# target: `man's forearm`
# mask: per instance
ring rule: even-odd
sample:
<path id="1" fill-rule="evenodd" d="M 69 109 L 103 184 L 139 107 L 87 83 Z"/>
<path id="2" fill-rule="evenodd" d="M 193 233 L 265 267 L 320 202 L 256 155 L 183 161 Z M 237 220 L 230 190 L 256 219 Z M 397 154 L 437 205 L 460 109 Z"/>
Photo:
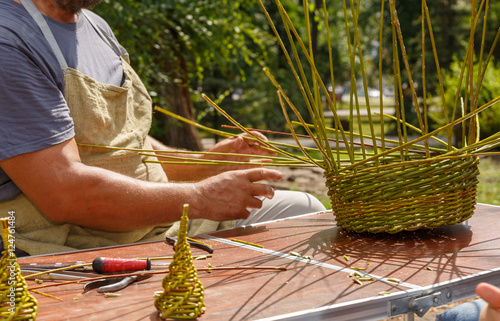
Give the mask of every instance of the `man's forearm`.
<path id="1" fill-rule="evenodd" d="M 62 186 L 60 191 L 61 197 L 50 202 L 42 211 L 47 217 L 57 222 L 64 222 L 109 231 L 125 231 L 152 226 L 165 225 L 180 219 L 183 204 L 192 203 L 190 214 L 190 218 L 197 218 L 198 208 L 197 192 L 193 183 L 180 184 L 145 182 L 94 167 L 86 166 L 82 164 L 78 179 L 71 180 L 67 186 Z M 55 201 L 60 206 L 52 206 Z"/>
<path id="2" fill-rule="evenodd" d="M 213 177 L 194 183 L 163 183 L 147 182 L 81 163 L 76 144 L 73 139 L 39 151 L 24 154 L 0 161 L 0 166 L 47 218 L 57 222 L 63 222 L 110 231 L 127 231 L 149 226 L 157 226 L 176 221 L 180 218 L 183 204 L 190 204 L 190 218 L 203 218 L 220 221 L 244 218 L 248 217 L 250 208 L 260 208 L 262 202 L 257 197 L 262 196 L 270 198 L 275 194 L 271 187 L 257 182 L 263 180 L 278 180 L 283 177 L 278 171 L 261 168 L 225 172 Z"/>

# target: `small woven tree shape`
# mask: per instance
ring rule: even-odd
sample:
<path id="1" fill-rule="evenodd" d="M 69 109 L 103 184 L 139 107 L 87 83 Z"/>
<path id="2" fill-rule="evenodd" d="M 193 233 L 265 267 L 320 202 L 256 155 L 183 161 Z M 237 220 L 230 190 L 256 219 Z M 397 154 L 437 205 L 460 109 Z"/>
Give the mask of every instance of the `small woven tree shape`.
<path id="1" fill-rule="evenodd" d="M 193 319 L 198 317 L 205 311 L 204 298 L 204 287 L 198 277 L 196 268 L 193 263 L 190 246 L 186 239 L 188 222 L 188 204 L 185 204 L 183 210 L 174 257 L 172 262 L 169 266 L 169 272 L 163 280 L 162 284 L 164 291 L 160 296 L 155 299 L 155 305 L 163 319 L 169 318 L 182 319 Z"/>
<path id="2" fill-rule="evenodd" d="M 5 320 L 35 320 L 38 309 L 38 302 L 28 291 L 28 286 L 21 272 L 14 250 L 14 237 L 11 231 L 10 222 L 8 218 L 0 218 L 1 226 L 1 234 L 4 247 L 2 254 L 0 270 L 1 275 L 0 286 L 0 293 L 1 297 L 0 306 L 0 319 Z"/>

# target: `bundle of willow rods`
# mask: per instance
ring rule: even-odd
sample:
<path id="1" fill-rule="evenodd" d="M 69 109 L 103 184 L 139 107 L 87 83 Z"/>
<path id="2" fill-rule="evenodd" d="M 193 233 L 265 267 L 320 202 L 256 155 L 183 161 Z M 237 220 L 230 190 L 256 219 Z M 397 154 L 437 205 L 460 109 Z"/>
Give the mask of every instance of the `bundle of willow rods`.
<path id="1" fill-rule="evenodd" d="M 490 150 L 500 146 L 500 131 L 482 140 L 479 136 L 479 114 L 500 102 L 500 96 L 482 105 L 478 104 L 484 77 L 500 36 L 500 27 L 496 33 L 488 53 L 485 49 L 486 22 L 489 12 L 489 0 L 470 0 L 471 22 L 469 42 L 462 56 L 463 60 L 453 103 L 447 102 L 438 57 L 438 47 L 435 43 L 431 20 L 426 0 L 421 0 L 422 97 L 417 97 L 413 74 L 408 60 L 394 0 L 381 0 L 378 65 L 380 100 L 378 109 L 372 108 L 368 94 L 368 81 L 365 68 L 358 22 L 361 0 L 343 0 L 343 14 L 351 74 L 349 107 L 350 123 L 349 129 L 344 128 L 339 115 L 339 103 L 329 93 L 316 67 L 315 59 L 323 59 L 314 57 L 309 17 L 310 1 L 303 0 L 304 14 L 306 28 L 304 41 L 286 11 L 280 0 L 275 0 L 288 42 L 286 46 L 264 4 L 259 0 L 260 5 L 275 35 L 303 98 L 302 102 L 294 102 L 286 93 L 294 90 L 282 88 L 269 69 L 264 68 L 265 73 L 276 88 L 279 103 L 295 144 L 285 144 L 262 139 L 232 117 L 207 96 L 202 95 L 206 101 L 256 143 L 281 155 L 261 162 L 255 160 L 246 164 L 268 166 L 311 166 L 323 169 L 337 224 L 345 229 L 360 232 L 395 232 L 455 224 L 470 218 L 474 211 L 478 181 L 478 157 L 499 154 Z M 178 153 L 165 153 L 143 154 L 167 160 L 145 159 L 146 162 L 215 165 L 242 165 L 246 163 L 210 159 L 210 152 L 201 158 L 190 158 Z M 425 77 L 432 73 L 439 79 L 438 102 L 431 102 L 441 108 L 444 125 L 436 129 L 429 127 L 429 104 Z M 384 107 L 382 73 L 382 59 L 393 61 L 395 108 L 395 115 L 386 115 Z M 407 123 L 403 95 L 402 74 L 406 75 L 418 123 L 417 127 Z M 327 81 L 335 88 L 335 81 L 326 0 L 316 11 L 324 13 L 324 28 L 329 48 L 330 76 Z M 387 57 L 382 49 L 385 10 L 390 10 L 390 26 L 392 33 L 392 49 L 392 57 Z M 235 136 L 233 134 L 205 127 L 157 107 L 161 112 L 213 133 L 226 137 Z M 369 133 L 363 133 L 359 101 L 364 98 L 369 124 Z M 464 127 L 461 147 L 452 146 L 453 129 L 456 125 Z M 426 43 L 430 43 L 436 69 L 432 70 L 426 66 Z M 304 147 L 297 132 L 300 128 L 307 137 L 314 142 L 316 148 Z M 385 138 L 385 128 L 391 121 L 397 130 L 397 139 Z M 333 118 L 333 126 L 326 126 L 323 107 L 325 99 Z M 474 62 L 474 48 L 476 33 L 481 33 L 479 58 Z M 358 97 L 357 82 L 363 83 L 364 97 Z M 376 118 L 380 127 L 380 136 L 376 136 L 375 125 Z M 304 106 L 307 114 L 301 114 L 298 105 Z M 297 149 L 302 155 L 288 151 Z M 354 123 L 360 132 L 354 132 Z M 296 116 L 293 121 L 289 115 Z"/>
<path id="2" fill-rule="evenodd" d="M 479 107 L 478 99 L 484 77 L 500 34 L 498 29 L 488 56 L 484 54 L 484 37 L 490 0 L 473 0 L 471 4 L 471 18 L 470 40 L 465 53 L 453 108 L 447 106 L 434 36 L 426 0 L 422 0 L 421 30 L 422 34 L 422 73 L 423 97 L 419 99 L 416 92 L 395 5 L 395 0 L 387 0 L 391 18 L 392 45 L 395 91 L 395 116 L 385 114 L 382 88 L 382 59 L 386 59 L 380 46 L 379 65 L 380 108 L 375 112 L 370 105 L 367 87 L 367 81 L 360 41 L 361 37 L 357 25 L 361 0 L 343 0 L 343 7 L 351 75 L 350 124 L 359 124 L 359 134 L 353 131 L 354 126 L 344 129 L 339 116 L 337 103 L 335 97 L 331 97 L 316 67 L 313 53 L 309 17 L 309 1 L 303 0 L 308 41 L 303 41 L 287 13 L 280 0 L 275 0 L 288 40 L 288 48 L 284 43 L 263 3 L 259 1 L 301 91 L 304 101 L 299 103 L 307 107 L 308 117 L 313 123 L 306 123 L 305 118 L 267 68 L 263 70 L 276 87 L 279 101 L 290 132 L 295 139 L 297 148 L 303 153 L 303 157 L 291 155 L 277 144 L 252 137 L 268 148 L 304 164 L 318 166 L 324 170 L 324 175 L 337 225 L 356 232 L 386 232 L 390 233 L 456 224 L 470 218 L 474 213 L 479 172 L 478 167 L 479 156 L 500 154 L 488 151 L 500 145 L 500 132 L 480 141 L 478 114 L 499 102 L 500 96 Z M 443 126 L 432 131 L 429 126 L 426 82 L 425 39 L 429 35 L 439 83 L 440 104 L 445 121 Z M 401 72 L 406 73 L 411 93 L 412 103 L 416 111 L 418 126 L 406 123 Z M 360 109 L 356 84 L 358 80 L 362 80 L 370 129 L 368 135 L 362 132 Z M 297 126 L 303 129 L 316 146 L 316 150 L 323 156 L 320 160 L 311 157 L 308 149 L 302 146 L 296 131 Z M 474 37 L 481 17 L 484 21 L 479 62 L 474 66 Z M 460 149 L 452 145 L 453 126 L 461 125 L 466 129 L 462 137 L 463 145 Z M 384 126 L 388 119 L 395 122 L 398 135 L 397 141 L 384 137 Z M 209 98 L 204 96 L 209 103 L 244 132 L 252 136 L 251 131 L 240 124 Z M 327 126 L 323 113 L 324 99 L 333 115 L 333 128 Z M 324 24 L 330 42 L 326 2 L 323 0 Z M 330 49 L 330 84 L 335 89 L 332 53 Z M 379 118 L 381 137 L 375 135 L 374 122 L 377 113 Z M 307 61 L 310 78 L 306 77 L 306 71 L 301 62 L 300 56 Z M 380 44 L 382 44 L 384 21 L 380 21 Z M 382 1 L 380 17 L 384 17 L 386 1 Z M 408 131 L 416 133 L 419 137 L 409 140 Z M 295 122 L 289 119 L 288 109 L 296 116 Z M 447 136 L 447 141 L 437 138 L 438 133 Z M 459 95 L 463 87 L 465 94 L 465 99 Z M 400 58 L 404 67 L 404 71 L 400 70 Z M 438 147 L 431 146 L 430 141 L 436 142 Z"/>

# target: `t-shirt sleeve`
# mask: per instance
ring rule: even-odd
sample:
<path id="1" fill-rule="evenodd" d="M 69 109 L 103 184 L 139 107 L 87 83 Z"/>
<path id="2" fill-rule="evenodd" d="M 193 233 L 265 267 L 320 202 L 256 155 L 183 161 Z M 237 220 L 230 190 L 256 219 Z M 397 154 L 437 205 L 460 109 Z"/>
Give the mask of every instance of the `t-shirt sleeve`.
<path id="1" fill-rule="evenodd" d="M 75 136 L 73 122 L 62 92 L 56 82 L 37 60 L 29 56 L 29 52 L 24 52 L 17 47 L 4 44 L 0 44 L 0 156 L 0 160 L 46 148 L 65 141 Z"/>

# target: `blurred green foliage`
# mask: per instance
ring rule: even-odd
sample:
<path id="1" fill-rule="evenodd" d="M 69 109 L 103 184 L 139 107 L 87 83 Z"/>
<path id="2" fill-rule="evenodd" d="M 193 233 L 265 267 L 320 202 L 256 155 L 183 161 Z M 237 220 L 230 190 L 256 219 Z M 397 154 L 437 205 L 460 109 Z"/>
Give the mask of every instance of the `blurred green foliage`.
<path id="1" fill-rule="evenodd" d="M 500 95 L 500 62 L 493 63 L 488 66 L 477 100 L 477 107 L 484 105 Z M 463 64 L 455 55 L 449 69 L 443 71 L 443 83 L 445 90 L 445 98 L 450 111 L 449 113 L 451 116 L 451 111 L 456 98 L 461 69 Z M 480 139 L 486 138 L 500 131 L 500 104 L 496 104 L 479 114 L 480 130 Z M 465 86 L 462 82 L 462 86 L 459 91 L 459 98 L 455 118 L 461 117 L 461 105 L 463 101 L 465 107 L 470 111 L 470 100 L 465 101 L 466 97 L 470 97 L 470 92 L 466 94 Z M 434 112 L 433 117 L 436 121 L 436 125 L 444 126 L 442 112 Z M 477 62 L 474 67 L 477 71 Z M 438 101 L 440 97 L 436 97 L 435 100 Z M 477 90 L 476 85 L 473 90 Z"/>
<path id="2" fill-rule="evenodd" d="M 301 108 L 304 101 L 266 19 L 256 0 L 141 0 L 104 0 L 93 10 L 107 20 L 120 42 L 130 53 L 133 66 L 149 89 L 155 103 L 169 110 L 171 86 L 184 86 L 189 89 L 196 113 L 196 120 L 205 125 L 216 128 L 227 122 L 215 113 L 201 98 L 201 93 L 205 93 L 244 125 L 248 127 L 276 130 L 284 130 L 285 123 L 273 86 L 262 71 L 262 67 L 267 66 L 292 100 Z M 390 23 L 387 0 L 384 13 L 379 12 L 381 0 L 360 1 L 359 27 L 369 86 L 378 87 L 378 49 L 382 44 L 384 59 L 384 86 L 390 87 L 393 80 Z M 442 69 L 453 68 L 452 58 L 454 53 L 463 51 L 463 47 L 469 37 L 470 17 L 467 13 L 468 0 L 436 0 L 428 1 Z M 349 59 L 343 7 L 343 1 L 326 0 L 328 14 L 336 84 L 348 85 L 350 78 Z M 421 68 L 420 1 L 400 1 L 396 1 L 409 59 L 415 74 L 414 80 L 420 82 Z M 308 11 L 313 25 L 313 44 L 316 55 L 316 65 L 325 83 L 330 83 L 327 38 L 324 28 L 322 0 L 309 1 Z M 306 28 L 301 0 L 282 0 L 283 4 L 299 32 L 304 36 Z M 500 1 L 490 1 L 486 46 L 488 50 L 500 21 Z M 437 87 L 430 44 L 426 43 L 427 53 L 426 58 L 428 91 L 435 91 Z M 274 0 L 264 0 L 265 5 L 283 38 L 287 39 Z M 165 131 L 164 124 L 153 123 L 152 135 L 159 136 Z M 379 44 L 379 23 L 384 17 L 384 40 Z M 500 48 L 496 48 L 495 56 L 500 57 Z M 500 118 L 497 114 L 483 118 Z M 490 87 L 494 96 L 497 89 Z M 351 10 L 347 1 L 347 11 Z"/>

